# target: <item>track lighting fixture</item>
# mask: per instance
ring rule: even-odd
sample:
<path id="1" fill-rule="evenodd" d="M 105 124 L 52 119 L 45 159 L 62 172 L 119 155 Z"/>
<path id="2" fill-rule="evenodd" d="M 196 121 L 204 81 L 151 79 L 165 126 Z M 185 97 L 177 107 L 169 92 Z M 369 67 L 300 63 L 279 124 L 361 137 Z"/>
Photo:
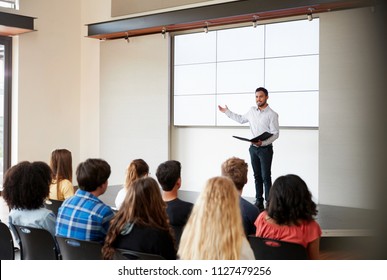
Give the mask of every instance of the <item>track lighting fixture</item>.
<path id="1" fill-rule="evenodd" d="M 127 32 L 126 33 L 125 39 L 127 43 L 130 43 L 129 36 Z"/>
<path id="2" fill-rule="evenodd" d="M 161 33 L 163 38 L 165 39 L 166 37 L 166 28 L 164 27 L 163 26 L 162 31 Z"/>
<path id="3" fill-rule="evenodd" d="M 308 12 L 307 17 L 308 21 L 312 21 L 313 19 L 313 14 L 314 8 L 308 8 Z"/>
<path id="4" fill-rule="evenodd" d="M 208 22 L 205 22 L 206 25 L 203 30 L 205 33 L 208 33 L 209 29 L 208 31 Z"/>
<path id="5" fill-rule="evenodd" d="M 258 24 L 257 23 L 257 18 L 258 20 L 259 16 L 253 16 L 253 27 L 256 28 Z"/>

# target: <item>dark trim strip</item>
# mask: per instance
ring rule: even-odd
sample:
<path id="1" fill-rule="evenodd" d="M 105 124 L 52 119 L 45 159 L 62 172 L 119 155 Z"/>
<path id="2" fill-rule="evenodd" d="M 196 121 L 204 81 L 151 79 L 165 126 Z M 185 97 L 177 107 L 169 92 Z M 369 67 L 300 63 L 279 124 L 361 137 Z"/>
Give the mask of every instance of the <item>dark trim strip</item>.
<path id="1" fill-rule="evenodd" d="M 9 36 L 17 35 L 20 34 L 28 32 L 34 31 L 34 17 L 25 16 L 21 15 L 14 14 L 2 12 L 0 12 L 0 35 Z"/>
<path id="2" fill-rule="evenodd" d="M 160 33 L 163 29 L 167 32 L 201 28 L 207 25 L 210 27 L 215 26 L 260 20 L 277 18 L 300 15 L 310 13 L 310 8 L 313 13 L 320 13 L 334 10 L 347 9 L 372 5 L 374 1 L 370 0 L 314 0 L 310 1 L 300 0 L 292 0 L 288 1 L 278 0 L 246 0 L 212 5 L 181 10 L 142 16 L 92 24 L 88 24 L 88 37 L 100 39 L 115 39 L 149 34 Z"/>
<path id="3" fill-rule="evenodd" d="M 0 44 L 4 45 L 4 107 L 4 116 L 3 123 L 4 121 L 3 140 L 3 175 L 5 172 L 11 165 L 11 119 L 12 81 L 12 37 L 4 37 L 0 36 Z"/>

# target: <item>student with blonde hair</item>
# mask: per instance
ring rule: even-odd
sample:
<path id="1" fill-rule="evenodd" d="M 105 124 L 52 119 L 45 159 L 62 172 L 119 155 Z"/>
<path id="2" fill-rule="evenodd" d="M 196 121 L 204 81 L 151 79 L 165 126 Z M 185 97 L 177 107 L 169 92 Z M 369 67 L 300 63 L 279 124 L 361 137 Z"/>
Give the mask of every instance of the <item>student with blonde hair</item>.
<path id="1" fill-rule="evenodd" d="M 178 253 L 179 258 L 185 260 L 226 260 L 255 259 L 253 252 L 247 240 L 244 232 L 239 204 L 239 196 L 232 180 L 226 177 L 215 177 L 208 180 L 204 189 L 199 196 L 194 206 L 189 219 L 184 229 L 180 242 Z"/>
<path id="2" fill-rule="evenodd" d="M 172 231 L 169 224 L 166 209 L 166 205 L 161 196 L 161 193 L 157 181 L 150 177 L 145 177 L 134 181 L 128 190 L 125 198 L 120 208 L 113 219 L 111 220 L 109 230 L 106 237 L 102 251 L 104 259 L 114 259 L 116 248 L 131 250 L 151 254 L 159 255 L 166 259 L 176 259 L 176 253 Z"/>
<path id="3" fill-rule="evenodd" d="M 50 187 L 49 199 L 58 200 L 62 201 L 74 195 L 74 188 L 72 182 L 72 156 L 70 151 L 66 149 L 57 149 L 51 152 L 50 166 L 52 171 L 53 176 L 52 181 Z"/>
<path id="4" fill-rule="evenodd" d="M 131 185 L 136 179 L 141 178 L 148 175 L 149 173 L 149 167 L 147 163 L 142 159 L 136 159 L 131 162 L 127 168 L 126 173 L 125 183 L 123 188 L 119 191 L 116 197 L 115 202 L 116 208 L 119 209 L 125 198 L 127 191 Z"/>

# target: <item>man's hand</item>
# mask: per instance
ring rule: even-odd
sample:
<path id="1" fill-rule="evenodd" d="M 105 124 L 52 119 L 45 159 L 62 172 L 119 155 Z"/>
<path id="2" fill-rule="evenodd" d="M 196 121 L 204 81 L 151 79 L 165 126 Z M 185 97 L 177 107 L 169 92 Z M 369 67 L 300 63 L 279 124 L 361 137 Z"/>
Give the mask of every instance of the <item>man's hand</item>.
<path id="1" fill-rule="evenodd" d="M 252 144 L 254 144 L 256 146 L 261 146 L 262 145 L 262 141 L 260 140 L 256 142 L 252 142 Z"/>
<path id="2" fill-rule="evenodd" d="M 219 111 L 223 113 L 225 113 L 228 109 L 227 105 L 224 106 L 226 107 L 220 107 L 222 106 L 218 105 Z"/>

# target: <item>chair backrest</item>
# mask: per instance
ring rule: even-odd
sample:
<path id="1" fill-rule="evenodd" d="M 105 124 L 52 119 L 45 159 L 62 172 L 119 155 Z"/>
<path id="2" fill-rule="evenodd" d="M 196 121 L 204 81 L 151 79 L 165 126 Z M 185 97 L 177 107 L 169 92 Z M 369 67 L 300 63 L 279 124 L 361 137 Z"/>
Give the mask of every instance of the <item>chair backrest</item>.
<path id="1" fill-rule="evenodd" d="M 277 240 L 259 237 L 252 236 L 248 236 L 248 240 L 252 249 L 257 260 L 304 260 L 308 259 L 306 248 L 300 244 L 293 243 Z"/>
<path id="2" fill-rule="evenodd" d="M 64 237 L 56 236 L 57 241 L 60 249 L 63 260 L 102 260 L 102 244 L 92 241 L 87 241 Z"/>
<path id="3" fill-rule="evenodd" d="M 58 210 L 61 205 L 62 205 L 63 201 L 50 199 L 50 200 L 47 199 L 44 203 L 44 207 L 49 210 L 53 211 L 56 217 L 58 214 Z"/>
<path id="4" fill-rule="evenodd" d="M 136 251 L 118 248 L 117 247 L 116 252 L 114 259 L 118 259 L 125 260 L 125 259 L 130 260 L 166 260 L 161 255 L 145 253 Z"/>
<path id="5" fill-rule="evenodd" d="M 0 254 L 0 260 L 13 260 L 15 256 L 13 238 L 11 233 L 10 230 L 7 225 L 1 222 L 0 223 L 0 249 L 1 247 Z"/>
<path id="6" fill-rule="evenodd" d="M 25 226 L 13 225 L 19 238 L 21 255 L 21 260 L 56 260 L 60 259 L 59 253 L 55 239 L 50 232 L 44 229 L 29 227 Z"/>

